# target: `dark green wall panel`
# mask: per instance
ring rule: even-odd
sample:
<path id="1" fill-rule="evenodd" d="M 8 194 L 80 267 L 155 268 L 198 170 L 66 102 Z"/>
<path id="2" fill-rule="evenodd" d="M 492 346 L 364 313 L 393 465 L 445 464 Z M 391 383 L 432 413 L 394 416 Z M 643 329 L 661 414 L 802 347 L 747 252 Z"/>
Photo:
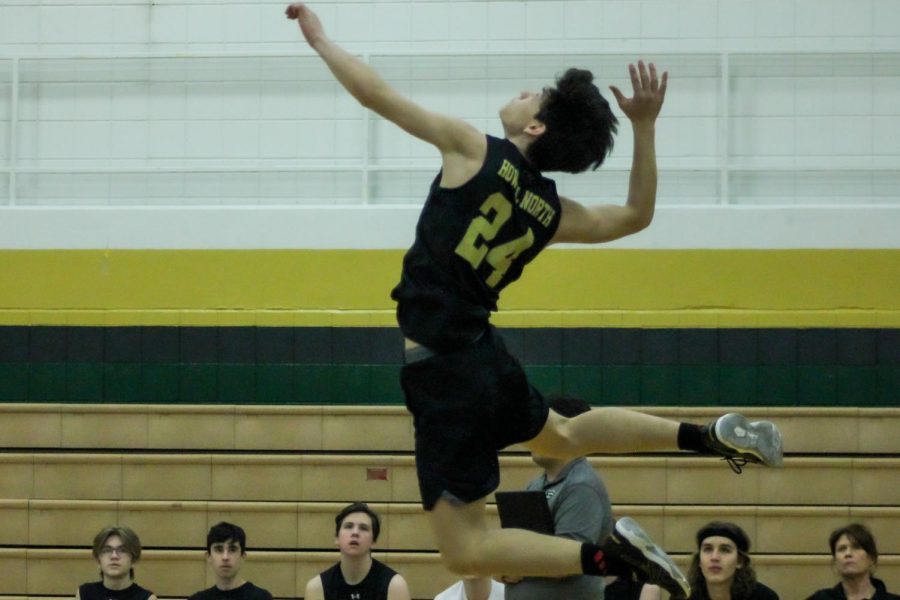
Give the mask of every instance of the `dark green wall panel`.
<path id="1" fill-rule="evenodd" d="M 641 385 L 641 403 L 649 405 L 670 406 L 678 405 L 680 400 L 678 395 L 680 379 L 679 367 L 675 365 L 644 365 L 640 367 Z"/>
<path id="2" fill-rule="evenodd" d="M 272 404 L 286 404 L 298 402 L 299 395 L 296 369 L 294 365 L 282 364 L 265 364 L 257 366 L 255 381 L 256 385 L 255 395 L 257 403 Z"/>
<path id="3" fill-rule="evenodd" d="M 0 363 L 0 401 L 5 402 L 22 402 L 28 400 L 28 387 L 29 371 L 28 364 L 23 362 L 21 363 L 9 362 L 11 363 Z"/>
<path id="4" fill-rule="evenodd" d="M 218 388 L 216 402 L 227 404 L 247 404 L 256 402 L 256 366 L 251 364 L 218 364 L 217 382 Z"/>
<path id="5" fill-rule="evenodd" d="M 900 366 L 886 366 L 879 369 L 879 381 L 881 393 L 878 401 L 878 405 L 886 407 L 895 407 L 900 406 Z"/>
<path id="6" fill-rule="evenodd" d="M 330 380 L 332 392 L 332 403 L 339 404 L 354 404 L 365 403 L 369 397 L 370 381 L 370 369 L 364 365 L 335 365 L 326 367 L 328 373 L 326 377 Z M 309 399 L 315 403 L 315 399 Z"/>
<path id="7" fill-rule="evenodd" d="M 139 394 L 142 403 L 176 403 L 181 400 L 180 389 L 180 364 L 142 364 L 141 369 L 141 388 Z"/>
<path id="8" fill-rule="evenodd" d="M 103 402 L 105 394 L 104 385 L 104 372 L 103 365 L 99 363 L 66 363 L 67 392 L 65 401 L 72 402 L 97 403 Z"/>
<path id="9" fill-rule="evenodd" d="M 66 400 L 66 363 L 30 363 L 28 371 L 28 400 L 35 402 L 61 402 Z"/>
<path id="10" fill-rule="evenodd" d="M 370 402 L 378 404 L 401 404 L 404 402 L 402 389 L 400 383 L 400 365 L 373 365 L 369 367 L 370 375 L 370 386 L 368 398 Z"/>
<path id="11" fill-rule="evenodd" d="M 181 402 L 188 403 L 208 404 L 217 403 L 218 399 L 218 364 L 182 364 L 179 368 L 179 397 Z"/>
<path id="12" fill-rule="evenodd" d="M 680 382 L 679 386 L 680 398 L 679 405 L 715 405 L 719 403 L 719 370 L 718 366 L 700 365 L 682 366 L 680 370 Z"/>
<path id="13" fill-rule="evenodd" d="M 797 371 L 797 404 L 801 406 L 832 406 L 837 404 L 837 369 L 832 366 L 798 366 Z"/>
<path id="14" fill-rule="evenodd" d="M 322 404 L 335 402 L 332 381 L 334 376 L 333 369 L 327 366 L 305 365 L 298 365 L 294 366 L 297 395 L 296 403 L 307 404 L 322 403 Z"/>
<path id="15" fill-rule="evenodd" d="M 744 406 L 765 405 L 768 403 L 760 402 L 761 398 L 758 393 L 757 366 L 719 366 L 719 404 L 726 406 Z"/>
<path id="16" fill-rule="evenodd" d="M 557 365 L 546 366 L 532 365 L 526 365 L 524 368 L 530 383 L 545 395 L 550 394 L 558 394 L 562 392 L 563 388 L 563 378 L 561 366 Z"/>
<path id="17" fill-rule="evenodd" d="M 402 337 L 396 328 L 260 327 L 0 327 L 0 402 L 202 403 L 403 404 L 400 383 Z M 893 329 L 685 329 L 585 328 L 502 329 L 511 349 L 515 347 L 533 384 L 546 394 L 564 392 L 598 404 L 628 405 L 851 406 L 900 406 L 900 333 Z"/>
<path id="18" fill-rule="evenodd" d="M 563 386 L 562 391 L 566 394 L 582 398 L 594 403 L 600 402 L 603 397 L 603 385 L 602 370 L 596 366 L 574 365 L 563 365 L 561 370 Z"/>
<path id="19" fill-rule="evenodd" d="M 878 399 L 880 395 L 878 372 L 878 368 L 873 366 L 838 366 L 837 371 L 837 383 L 836 402 L 842 405 L 851 406 L 868 406 Z"/>
<path id="20" fill-rule="evenodd" d="M 640 405 L 641 401 L 640 368 L 633 366 L 605 365 L 601 366 L 603 385 L 601 400 L 602 404 L 627 406 Z"/>
<path id="21" fill-rule="evenodd" d="M 796 367 L 763 365 L 757 368 L 757 394 L 760 405 L 779 406 L 792 406 L 796 404 L 797 396 L 797 378 Z"/>

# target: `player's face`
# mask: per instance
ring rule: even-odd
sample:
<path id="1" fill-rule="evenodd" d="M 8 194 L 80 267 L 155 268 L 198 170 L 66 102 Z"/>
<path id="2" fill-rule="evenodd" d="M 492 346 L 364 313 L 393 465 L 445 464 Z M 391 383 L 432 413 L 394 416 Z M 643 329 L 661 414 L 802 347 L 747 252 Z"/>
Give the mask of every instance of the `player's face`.
<path id="1" fill-rule="evenodd" d="M 229 581 L 234 579 L 238 574 L 241 568 L 245 555 L 240 543 L 230 538 L 223 542 L 217 542 L 212 544 L 209 549 L 208 562 L 213 571 L 218 579 Z"/>
<path id="2" fill-rule="evenodd" d="M 840 537 L 835 544 L 834 561 L 835 566 L 839 573 L 843 577 L 852 577 L 861 575 L 870 572 L 874 565 L 873 561 L 867 552 L 854 540 L 851 540 L 846 534 Z"/>
<path id="3" fill-rule="evenodd" d="M 365 512 L 355 512 L 347 515 L 342 522 L 335 542 L 342 554 L 350 556 L 361 556 L 369 553 L 374 543 L 371 517 Z"/>
<path id="4" fill-rule="evenodd" d="M 515 135 L 522 132 L 535 118 L 540 110 L 544 95 L 543 91 L 539 92 L 523 91 L 517 96 L 512 99 L 500 109 L 500 118 L 507 136 Z"/>
<path id="5" fill-rule="evenodd" d="M 724 536 L 711 536 L 703 540 L 700 547 L 700 569 L 707 583 L 727 583 L 733 580 L 736 570 L 741 567 L 738 551 L 734 542 Z"/>
<path id="6" fill-rule="evenodd" d="M 132 567 L 133 558 L 130 553 L 124 547 L 121 538 L 117 535 L 110 535 L 100 550 L 97 560 L 104 578 L 115 579 L 119 580 L 125 578 L 130 577 L 129 573 Z"/>

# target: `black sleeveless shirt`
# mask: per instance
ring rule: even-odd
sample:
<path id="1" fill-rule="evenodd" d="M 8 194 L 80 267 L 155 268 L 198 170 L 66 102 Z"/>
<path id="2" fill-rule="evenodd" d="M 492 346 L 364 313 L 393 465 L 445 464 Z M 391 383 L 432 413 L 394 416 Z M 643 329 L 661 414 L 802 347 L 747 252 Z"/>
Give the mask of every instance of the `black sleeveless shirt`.
<path id="1" fill-rule="evenodd" d="M 79 586 L 79 595 L 81 600 L 147 600 L 152 594 L 152 592 L 134 583 L 130 586 L 122 590 L 112 590 L 107 588 L 100 582 L 86 583 Z"/>
<path id="2" fill-rule="evenodd" d="M 508 140 L 487 136 L 487 151 L 484 163 L 478 173 L 462 186 L 448 189 L 440 186 L 441 172 L 434 180 L 417 225 L 415 242 L 404 257 L 401 281 L 391 294 L 398 303 L 397 314 L 399 325 L 405 336 L 435 351 L 445 352 L 454 350 L 476 339 L 487 328 L 490 312 L 496 311 L 500 291 L 520 277 L 523 269 L 551 240 L 559 224 L 561 209 L 555 183 L 530 165 L 515 145 Z"/>
<path id="3" fill-rule="evenodd" d="M 347 584 L 338 563 L 320 574 L 325 600 L 387 600 L 389 583 L 397 573 L 376 559 L 372 559 L 372 565 L 366 577 L 356 585 Z"/>
<path id="4" fill-rule="evenodd" d="M 257 587 L 252 582 L 247 581 L 238 587 L 230 590 L 221 590 L 216 585 L 196 593 L 189 597 L 188 600 L 273 600 L 270 591 Z"/>

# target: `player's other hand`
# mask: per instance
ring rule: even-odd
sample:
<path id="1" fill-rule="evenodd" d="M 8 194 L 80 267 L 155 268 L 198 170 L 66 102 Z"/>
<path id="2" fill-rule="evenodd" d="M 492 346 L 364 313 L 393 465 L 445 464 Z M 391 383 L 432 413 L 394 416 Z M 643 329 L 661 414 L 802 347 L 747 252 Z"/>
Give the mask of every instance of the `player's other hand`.
<path id="1" fill-rule="evenodd" d="M 285 13 L 288 19 L 297 20 L 303 35 L 307 42 L 312 46 L 325 38 L 323 27 L 317 15 L 307 6 L 301 2 L 291 3 L 286 9 Z"/>
<path id="2" fill-rule="evenodd" d="M 630 98 L 626 97 L 617 86 L 609 86 L 615 96 L 619 106 L 629 119 L 633 122 L 647 122 L 652 123 L 660 112 L 665 96 L 667 86 L 668 72 L 663 72 L 659 78 L 655 65 L 651 63 L 646 67 L 643 61 L 638 61 L 637 67 L 629 63 L 629 72 L 633 88 L 634 95 Z"/>

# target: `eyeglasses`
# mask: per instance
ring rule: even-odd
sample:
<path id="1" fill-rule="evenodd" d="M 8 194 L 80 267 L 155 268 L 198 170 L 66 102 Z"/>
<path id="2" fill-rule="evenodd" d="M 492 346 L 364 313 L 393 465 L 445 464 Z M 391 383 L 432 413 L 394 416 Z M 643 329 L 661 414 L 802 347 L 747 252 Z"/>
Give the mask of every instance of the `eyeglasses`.
<path id="1" fill-rule="evenodd" d="M 104 546 L 100 548 L 99 554 L 103 556 L 110 556 L 114 554 L 118 556 L 131 555 L 130 551 L 123 546 Z"/>

